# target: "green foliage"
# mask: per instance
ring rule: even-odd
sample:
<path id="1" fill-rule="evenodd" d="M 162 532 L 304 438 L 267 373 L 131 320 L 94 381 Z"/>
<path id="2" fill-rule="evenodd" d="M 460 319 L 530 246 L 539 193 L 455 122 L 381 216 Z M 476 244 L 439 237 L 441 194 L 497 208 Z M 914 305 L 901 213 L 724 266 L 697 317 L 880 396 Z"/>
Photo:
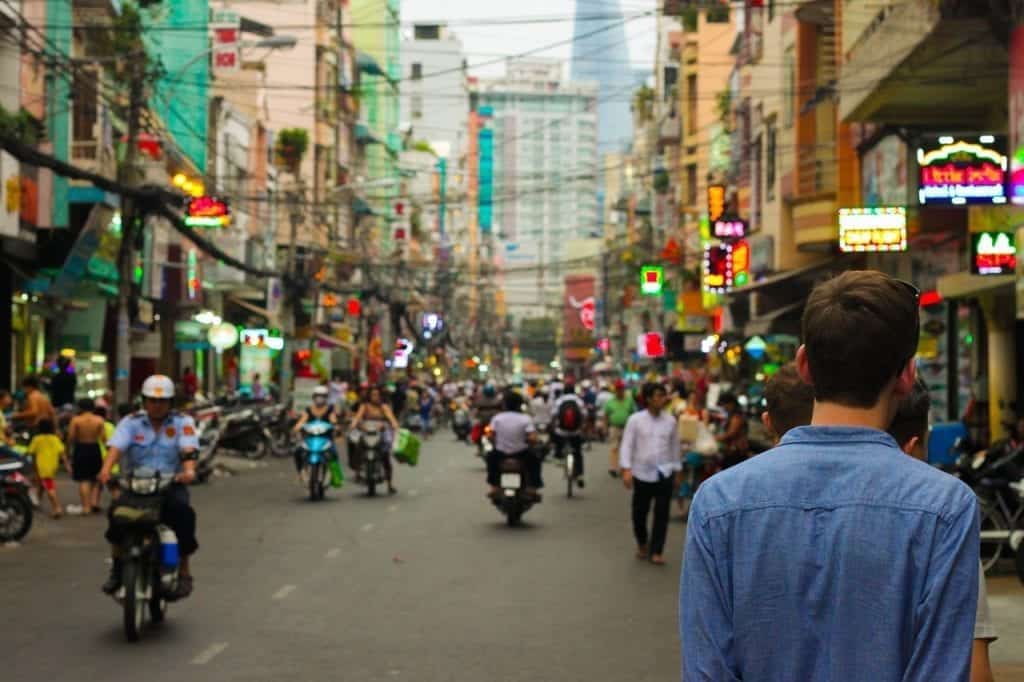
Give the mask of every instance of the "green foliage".
<path id="1" fill-rule="evenodd" d="M 724 132 L 732 133 L 732 92 L 728 88 L 718 93 L 716 100 L 716 111 L 719 121 L 722 125 Z"/>
<path id="2" fill-rule="evenodd" d="M 14 138 L 27 145 L 33 146 L 37 144 L 44 138 L 45 128 L 43 124 L 23 108 L 14 113 L 8 111 L 0 105 L 0 134 Z"/>
<path id="3" fill-rule="evenodd" d="M 670 177 L 668 171 L 664 169 L 658 169 L 653 176 L 653 188 L 658 194 L 663 195 L 669 191 L 670 187 Z"/>
<path id="4" fill-rule="evenodd" d="M 654 90 L 644 84 L 635 92 L 633 97 L 632 108 L 640 122 L 644 122 L 652 120 L 653 116 Z"/>
<path id="5" fill-rule="evenodd" d="M 309 132 L 303 128 L 287 128 L 281 130 L 277 136 L 275 146 L 275 153 L 278 165 L 293 171 L 297 171 L 309 147 Z"/>

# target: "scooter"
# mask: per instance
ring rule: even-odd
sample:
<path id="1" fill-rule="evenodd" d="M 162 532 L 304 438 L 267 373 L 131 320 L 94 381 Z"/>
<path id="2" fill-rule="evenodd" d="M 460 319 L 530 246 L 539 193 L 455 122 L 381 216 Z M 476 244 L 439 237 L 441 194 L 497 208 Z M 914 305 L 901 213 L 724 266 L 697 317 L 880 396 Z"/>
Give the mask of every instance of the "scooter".
<path id="1" fill-rule="evenodd" d="M 371 497 L 376 495 L 377 486 L 387 482 L 385 467 L 386 458 L 391 456 L 383 437 L 384 425 L 374 421 L 364 421 L 350 435 L 350 443 L 360 449 L 361 469 L 361 476 L 363 484 L 367 486 L 367 494 Z"/>
<path id="2" fill-rule="evenodd" d="M 454 413 L 452 423 L 452 428 L 458 442 L 467 442 L 472 427 L 468 412 L 464 409 L 457 409 Z"/>
<path id="3" fill-rule="evenodd" d="M 522 516 L 536 503 L 540 501 L 540 496 L 527 491 L 528 477 L 524 457 L 536 456 L 530 453 L 524 455 L 502 457 L 500 465 L 500 482 L 498 494 L 492 498 L 492 502 L 505 517 L 509 526 L 518 526 L 521 522 Z"/>
<path id="4" fill-rule="evenodd" d="M 308 478 L 310 501 L 323 500 L 327 486 L 329 461 L 333 444 L 333 427 L 331 423 L 325 420 L 315 419 L 304 424 L 302 428 L 303 441 L 301 446 L 304 464 Z"/>
<path id="5" fill-rule="evenodd" d="M 26 467 L 25 462 L 15 459 L 1 459 L 0 464 L 0 542 L 17 542 L 24 538 L 30 529 L 33 521 L 33 508 L 29 494 L 30 482 L 21 472 Z"/>
<path id="6" fill-rule="evenodd" d="M 111 595 L 122 606 L 124 633 L 129 642 L 137 641 L 146 622 L 159 623 L 164 620 L 168 603 L 177 598 L 179 556 L 176 534 L 158 521 L 164 496 L 173 483 L 173 478 L 151 470 L 139 469 L 119 481 L 123 492 L 115 503 L 111 515 L 111 523 L 122 526 L 126 531 L 120 549 L 123 565 L 121 586 Z"/>
<path id="7" fill-rule="evenodd" d="M 273 438 L 269 428 L 264 424 L 255 410 L 248 408 L 225 414 L 219 423 L 220 429 L 215 450 L 230 450 L 238 452 L 246 458 L 256 460 L 264 458 L 272 448 Z"/>

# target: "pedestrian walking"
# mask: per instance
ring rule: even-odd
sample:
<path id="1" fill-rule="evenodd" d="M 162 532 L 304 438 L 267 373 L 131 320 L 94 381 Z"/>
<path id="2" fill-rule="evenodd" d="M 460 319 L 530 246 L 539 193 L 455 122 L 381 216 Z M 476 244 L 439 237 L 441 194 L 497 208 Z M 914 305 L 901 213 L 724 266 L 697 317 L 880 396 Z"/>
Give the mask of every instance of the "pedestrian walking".
<path id="1" fill-rule="evenodd" d="M 726 417 L 724 431 L 715 438 L 720 442 L 723 456 L 722 468 L 725 469 L 745 461 L 749 456 L 750 449 L 748 437 L 748 425 L 745 417 L 740 408 L 737 397 L 731 393 L 722 393 L 718 400 L 718 405 L 726 411 Z"/>
<path id="2" fill-rule="evenodd" d="M 86 398 L 79 401 L 78 406 L 79 412 L 69 423 L 67 438 L 67 449 L 72 455 L 72 478 L 78 484 L 81 506 L 68 505 L 68 514 L 80 514 L 85 515 L 98 512 L 97 504 L 100 490 L 97 482 L 97 478 L 103 466 L 103 455 L 101 444 L 105 437 L 104 419 L 95 413 L 95 405 L 92 399 Z"/>
<path id="3" fill-rule="evenodd" d="M 614 395 L 605 401 L 602 409 L 602 413 L 606 420 L 609 428 L 608 436 L 610 445 L 609 475 L 613 478 L 618 476 L 620 464 L 620 448 L 624 429 L 630 417 L 636 411 L 636 405 L 632 398 L 626 391 L 626 386 L 624 381 L 620 379 L 616 381 Z"/>
<path id="4" fill-rule="evenodd" d="M 620 464 L 623 483 L 627 490 L 632 490 L 632 520 L 637 547 L 636 556 L 640 559 L 649 559 L 653 564 L 664 565 L 664 548 L 667 532 L 670 505 L 674 487 L 674 475 L 680 468 L 680 445 L 677 435 L 675 419 L 664 409 L 667 399 L 666 389 L 662 384 L 648 383 L 641 389 L 647 408 L 629 417 L 625 427 L 620 448 Z M 654 506 L 653 526 L 649 534 L 647 524 L 652 502 Z"/>
<path id="5" fill-rule="evenodd" d="M 64 514 L 57 494 L 55 480 L 61 460 L 68 471 L 72 471 L 64 446 L 60 439 L 55 433 L 56 429 L 53 421 L 44 418 L 37 425 L 37 433 L 29 443 L 28 454 L 32 456 L 35 462 L 37 481 L 51 504 L 51 514 L 54 519 L 59 518 Z"/>
<path id="6" fill-rule="evenodd" d="M 898 408 L 913 389 L 919 330 L 919 294 L 913 286 L 878 272 L 850 271 L 813 289 L 807 301 L 802 321 L 804 345 L 796 353 L 799 377 L 813 387 L 814 403 L 811 425 L 790 429 L 776 448 L 711 477 L 699 488 L 690 512 L 680 591 L 680 622 L 684 680 L 968 680 L 978 596 L 978 504 L 973 492 L 959 480 L 902 454 L 895 440 L 885 432 Z"/>
<path id="7" fill-rule="evenodd" d="M 40 389 L 40 385 L 38 377 L 34 375 L 28 375 L 23 378 L 21 385 L 25 393 L 22 410 L 12 415 L 12 421 L 19 422 L 35 432 L 40 422 L 48 419 L 55 427 L 57 420 L 57 414 L 52 403 Z"/>

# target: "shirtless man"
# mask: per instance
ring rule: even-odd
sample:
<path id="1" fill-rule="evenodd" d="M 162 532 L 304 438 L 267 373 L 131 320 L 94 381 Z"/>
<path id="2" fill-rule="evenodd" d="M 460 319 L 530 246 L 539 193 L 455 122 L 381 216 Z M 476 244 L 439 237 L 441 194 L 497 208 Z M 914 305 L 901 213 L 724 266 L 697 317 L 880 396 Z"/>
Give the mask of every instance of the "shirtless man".
<path id="1" fill-rule="evenodd" d="M 99 500 L 101 489 L 97 482 L 97 477 L 104 464 L 100 444 L 104 437 L 105 428 L 103 418 L 95 413 L 95 405 L 92 399 L 87 398 L 79 401 L 77 405 L 79 412 L 70 422 L 68 430 L 66 448 L 72 455 L 72 477 L 78 484 L 82 507 L 81 514 L 100 513 Z"/>

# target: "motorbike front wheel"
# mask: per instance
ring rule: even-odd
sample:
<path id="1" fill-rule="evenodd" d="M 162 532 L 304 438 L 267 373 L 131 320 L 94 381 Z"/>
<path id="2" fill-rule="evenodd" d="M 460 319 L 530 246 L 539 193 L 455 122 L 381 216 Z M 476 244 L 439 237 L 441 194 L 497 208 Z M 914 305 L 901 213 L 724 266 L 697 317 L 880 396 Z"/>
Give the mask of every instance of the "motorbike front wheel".
<path id="1" fill-rule="evenodd" d="M 311 465 L 309 475 L 309 492 L 311 501 L 315 501 L 323 499 L 324 495 L 323 474 L 324 476 L 324 465 L 321 461 Z"/>
<path id="2" fill-rule="evenodd" d="M 124 564 L 122 581 L 124 588 L 123 611 L 123 621 L 125 634 L 127 641 L 132 642 L 138 641 L 145 617 L 146 601 L 144 596 L 146 591 L 146 580 L 141 564 L 138 560 L 126 560 Z"/>
<path id="3" fill-rule="evenodd" d="M 372 497 L 376 496 L 376 487 L 377 483 L 376 476 L 376 467 L 377 465 L 375 460 L 371 460 L 366 463 L 365 479 L 367 486 L 367 492 L 368 496 Z"/>
<path id="4" fill-rule="evenodd" d="M 31 503 L 26 496 L 20 495 L 5 494 L 0 500 L 0 542 L 14 542 L 19 541 L 27 534 L 31 527 L 33 519 L 33 511 Z"/>
<path id="5" fill-rule="evenodd" d="M 261 434 L 246 450 L 244 454 L 248 459 L 257 460 L 263 459 L 268 453 L 271 447 L 268 439 Z"/>

